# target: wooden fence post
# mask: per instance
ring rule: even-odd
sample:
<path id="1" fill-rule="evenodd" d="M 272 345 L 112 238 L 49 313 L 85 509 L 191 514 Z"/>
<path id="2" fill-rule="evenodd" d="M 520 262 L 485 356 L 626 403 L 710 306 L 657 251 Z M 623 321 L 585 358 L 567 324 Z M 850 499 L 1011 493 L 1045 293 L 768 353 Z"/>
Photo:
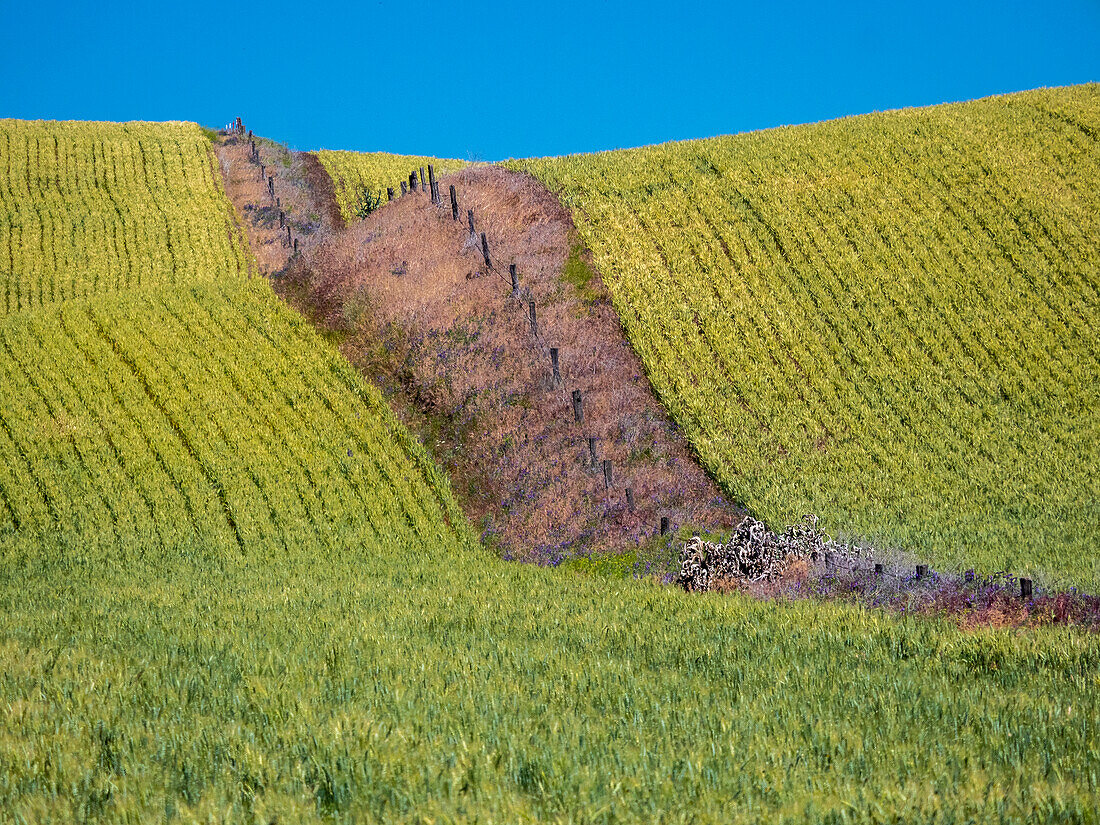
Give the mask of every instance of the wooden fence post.
<path id="1" fill-rule="evenodd" d="M 285 212 L 281 210 L 279 212 L 279 224 L 281 230 L 285 227 Z"/>
<path id="2" fill-rule="evenodd" d="M 628 509 L 632 512 L 636 511 L 635 510 L 635 504 L 633 492 L 633 488 L 626 488 L 626 497 Z"/>
<path id="3" fill-rule="evenodd" d="M 275 197 L 274 192 L 274 175 L 269 175 L 268 179 L 268 183 L 269 193 L 272 199 Z"/>
<path id="4" fill-rule="evenodd" d="M 492 266 L 485 232 L 481 232 L 481 242 L 484 260 L 487 269 L 492 269 Z"/>
<path id="5" fill-rule="evenodd" d="M 458 221 L 458 209 L 456 189 L 454 185 L 450 185 L 450 192 L 452 215 L 454 221 Z"/>
<path id="6" fill-rule="evenodd" d="M 884 571 L 884 566 L 880 563 L 876 563 L 874 566 L 874 574 L 876 578 L 882 576 Z"/>
<path id="7" fill-rule="evenodd" d="M 591 469 L 594 469 L 598 466 L 599 462 L 597 454 L 597 448 L 598 436 L 588 436 L 587 439 L 589 448 L 590 462 Z"/>
<path id="8" fill-rule="evenodd" d="M 1031 579 L 1027 578 L 1020 578 L 1021 598 L 1024 599 L 1030 599 L 1033 595 L 1033 583 Z"/>
<path id="9" fill-rule="evenodd" d="M 538 330 L 536 312 L 536 305 L 534 299 L 529 302 L 529 310 L 532 333 L 536 338 L 538 335 Z"/>
<path id="10" fill-rule="evenodd" d="M 287 240 L 287 245 L 290 246 L 292 245 L 291 229 L 288 224 L 286 228 Z"/>
<path id="11" fill-rule="evenodd" d="M 516 267 L 514 263 L 509 265 L 509 270 L 511 281 L 512 291 L 513 297 L 518 291 L 518 277 Z"/>
<path id="12" fill-rule="evenodd" d="M 555 383 L 560 383 L 561 379 L 559 368 L 559 353 L 558 348 L 555 347 L 550 349 L 551 362 L 552 368 L 553 379 Z"/>
<path id="13" fill-rule="evenodd" d="M 294 238 L 293 241 L 293 251 L 296 255 L 298 251 L 298 238 Z"/>
<path id="14" fill-rule="evenodd" d="M 391 202 L 394 200 L 395 195 L 393 187 L 387 187 L 387 193 L 388 201 Z"/>
<path id="15" fill-rule="evenodd" d="M 928 571 L 928 565 L 916 565 L 916 578 L 918 581 L 923 579 L 927 577 Z"/>
<path id="16" fill-rule="evenodd" d="M 430 192 L 432 203 L 436 203 L 438 198 L 437 191 L 437 182 L 435 178 L 433 164 L 428 164 L 428 175 Z"/>
<path id="17" fill-rule="evenodd" d="M 572 393 L 572 399 L 575 422 L 583 424 L 584 419 L 583 412 L 583 400 L 581 390 L 574 390 Z"/>
<path id="18" fill-rule="evenodd" d="M 467 210 L 468 223 L 469 227 L 469 232 L 471 236 L 475 235 L 474 219 L 473 210 Z"/>
<path id="19" fill-rule="evenodd" d="M 417 173 L 414 169 L 414 171 L 410 173 L 408 180 L 410 192 L 417 192 Z"/>
<path id="20" fill-rule="evenodd" d="M 612 463 L 610 459 L 605 459 L 603 462 L 603 472 L 605 484 L 605 489 L 609 489 L 612 485 Z"/>
<path id="21" fill-rule="evenodd" d="M 402 198 L 407 194 L 407 183 L 403 180 L 400 184 Z"/>
<path id="22" fill-rule="evenodd" d="M 280 197 L 276 197 L 276 204 L 275 204 L 277 208 L 281 208 L 281 199 Z"/>
<path id="23" fill-rule="evenodd" d="M 425 176 L 425 171 L 423 166 L 419 166 L 419 180 L 422 191 L 427 188 L 427 179 Z"/>
<path id="24" fill-rule="evenodd" d="M 261 171 L 260 177 L 262 181 L 266 176 L 266 171 L 265 166 L 261 161 L 260 166 L 260 173 Z"/>
<path id="25" fill-rule="evenodd" d="M 668 516 L 662 516 L 660 522 L 660 535 L 665 535 L 669 532 L 670 528 L 670 521 Z"/>

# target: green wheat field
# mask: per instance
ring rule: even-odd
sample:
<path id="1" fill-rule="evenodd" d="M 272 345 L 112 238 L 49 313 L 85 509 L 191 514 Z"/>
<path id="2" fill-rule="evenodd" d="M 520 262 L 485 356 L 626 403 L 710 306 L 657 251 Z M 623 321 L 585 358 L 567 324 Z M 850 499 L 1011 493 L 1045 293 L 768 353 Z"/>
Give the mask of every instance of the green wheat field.
<path id="1" fill-rule="evenodd" d="M 0 128 L 0 822 L 850 822 L 1096 822 L 1100 817 L 1100 638 L 1074 629 L 958 629 L 951 623 L 832 603 L 759 601 L 503 562 L 479 546 L 443 475 L 370 386 L 260 279 L 222 185 L 210 141 L 196 125 L 6 122 Z M 1098 464 L 1100 87 L 1084 86 L 624 152 L 513 163 L 541 177 L 570 207 L 656 389 L 720 483 L 776 525 L 805 510 L 821 512 L 829 529 L 912 549 L 945 566 L 1000 564 L 1096 590 L 1099 580 Z M 341 153 L 326 162 L 341 190 Z"/>

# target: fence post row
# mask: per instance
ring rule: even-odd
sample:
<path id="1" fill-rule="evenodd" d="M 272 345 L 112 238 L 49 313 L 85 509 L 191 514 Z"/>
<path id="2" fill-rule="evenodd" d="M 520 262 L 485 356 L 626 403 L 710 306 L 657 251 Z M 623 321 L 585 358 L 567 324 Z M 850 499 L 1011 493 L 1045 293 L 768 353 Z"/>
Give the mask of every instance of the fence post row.
<path id="1" fill-rule="evenodd" d="M 842 568 L 852 571 L 858 571 L 857 567 L 841 563 L 836 554 L 826 551 L 825 556 L 826 574 Z M 1020 598 L 1025 600 L 1034 598 L 1034 587 L 1033 580 L 1021 576 L 1019 580 L 1020 590 Z M 915 579 L 919 581 L 929 579 L 929 566 L 925 564 L 918 564 L 915 568 Z M 873 563 L 873 574 L 876 579 L 887 575 L 883 563 Z M 976 579 L 976 571 L 972 568 L 964 571 L 963 578 L 966 583 L 974 583 Z M 628 487 L 627 492 L 627 499 L 633 511 L 632 492 Z"/>
<path id="2" fill-rule="evenodd" d="M 433 164 L 428 164 L 426 176 L 424 167 L 420 167 L 418 180 L 417 170 L 411 171 L 407 184 L 403 180 L 400 185 L 402 197 L 410 191 L 416 192 L 418 185 L 428 187 L 432 204 L 442 204 Z M 580 389 L 572 391 L 572 404 L 575 423 L 584 424 L 583 397 Z M 601 468 L 601 462 L 597 453 L 598 436 L 587 436 L 591 466 L 593 470 Z M 614 480 L 613 462 L 609 459 L 602 459 L 602 469 L 605 489 L 610 491 Z M 551 347 L 550 352 L 553 380 L 557 383 L 561 382 L 559 351 L 558 347 Z M 457 221 L 459 212 L 456 186 L 451 184 L 449 190 L 452 220 Z M 486 268 L 491 269 L 492 265 L 486 233 L 481 231 L 480 237 L 483 256 Z M 519 287 L 517 265 L 513 262 L 509 267 L 512 296 L 518 295 Z M 532 332 L 537 337 L 538 333 L 536 305 L 534 300 L 528 300 L 528 306 Z M 629 512 L 636 512 L 636 506 L 633 488 L 627 487 L 624 492 Z M 660 535 L 667 535 L 670 531 L 670 517 L 661 515 L 659 525 Z M 467 209 L 468 228 L 471 238 L 476 237 L 473 209 Z M 387 197 L 389 201 L 394 201 L 395 193 L 393 187 L 387 187 Z M 918 566 L 918 579 L 926 574 L 926 567 Z M 882 575 L 882 564 L 875 564 L 876 575 Z M 283 213 L 279 212 L 281 224 L 283 219 Z M 293 245 L 297 252 L 297 239 Z M 288 241 L 290 237 L 290 230 L 288 225 Z M 833 560 L 827 557 L 827 564 Z"/>

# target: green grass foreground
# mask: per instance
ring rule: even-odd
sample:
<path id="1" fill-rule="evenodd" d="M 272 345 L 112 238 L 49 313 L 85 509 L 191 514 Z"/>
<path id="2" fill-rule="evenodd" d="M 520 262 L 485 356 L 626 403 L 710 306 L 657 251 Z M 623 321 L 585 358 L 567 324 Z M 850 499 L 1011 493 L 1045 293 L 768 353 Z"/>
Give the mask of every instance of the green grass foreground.
<path id="1" fill-rule="evenodd" d="M 595 154 L 512 162 L 540 177 L 570 207 L 655 389 L 704 462 L 729 493 L 777 529 L 817 512 L 829 533 L 907 549 L 944 568 L 1012 571 L 1053 584 L 1100 588 L 1100 187 L 1100 85 L 1091 84 L 730 136 Z"/>
<path id="2" fill-rule="evenodd" d="M 502 562 L 446 544 L 363 542 L 350 531 L 336 552 L 163 553 L 139 545 L 101 557 L 43 550 L 19 567 L 0 565 L 0 821 L 467 822 L 1095 822 L 1100 795 L 1100 638 L 1068 631 L 958 631 L 946 623 L 890 617 L 834 604 L 775 604 L 725 596 L 697 596 L 642 582 L 609 580 Z"/>

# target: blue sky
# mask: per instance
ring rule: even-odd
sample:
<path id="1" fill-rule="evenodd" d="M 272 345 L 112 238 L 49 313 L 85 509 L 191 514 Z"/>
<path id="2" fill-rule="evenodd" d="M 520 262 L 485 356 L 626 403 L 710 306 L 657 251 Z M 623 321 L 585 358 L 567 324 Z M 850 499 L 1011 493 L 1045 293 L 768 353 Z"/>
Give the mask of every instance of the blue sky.
<path id="1" fill-rule="evenodd" d="M 1008 91 L 1100 80 L 1100 0 L 1068 2 L 772 3 L 642 2 L 553 0 L 536 4 L 370 0 L 352 4 L 257 2 L 250 0 L 182 4 L 0 2 L 0 117 L 114 120 L 192 120 L 217 127 L 239 113 L 255 131 L 301 149 L 332 148 L 391 151 L 486 160 L 604 149 L 737 132 L 893 108 L 967 99 Z"/>

